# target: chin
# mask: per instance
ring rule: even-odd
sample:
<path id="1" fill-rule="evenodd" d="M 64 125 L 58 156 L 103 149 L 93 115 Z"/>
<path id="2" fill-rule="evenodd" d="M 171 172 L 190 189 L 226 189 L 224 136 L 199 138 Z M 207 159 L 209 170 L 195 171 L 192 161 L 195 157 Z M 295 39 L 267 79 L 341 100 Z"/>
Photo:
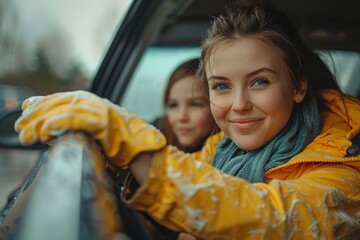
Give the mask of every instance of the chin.
<path id="1" fill-rule="evenodd" d="M 239 148 L 245 151 L 252 151 L 257 149 L 261 147 L 262 145 L 263 147 L 263 144 L 247 143 L 244 144 L 244 142 L 247 140 L 242 140 L 241 142 L 237 141 L 238 142 L 234 141 L 234 142 Z"/>

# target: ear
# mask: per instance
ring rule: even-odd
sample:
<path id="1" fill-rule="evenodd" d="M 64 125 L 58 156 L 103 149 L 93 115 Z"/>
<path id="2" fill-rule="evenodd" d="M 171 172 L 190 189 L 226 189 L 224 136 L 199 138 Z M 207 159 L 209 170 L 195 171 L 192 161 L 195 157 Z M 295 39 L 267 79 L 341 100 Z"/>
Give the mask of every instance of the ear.
<path id="1" fill-rule="evenodd" d="M 303 100 L 306 94 L 307 88 L 307 78 L 303 77 L 305 78 L 302 78 L 299 82 L 300 89 L 299 90 L 295 90 L 294 101 L 297 103 L 301 103 Z"/>

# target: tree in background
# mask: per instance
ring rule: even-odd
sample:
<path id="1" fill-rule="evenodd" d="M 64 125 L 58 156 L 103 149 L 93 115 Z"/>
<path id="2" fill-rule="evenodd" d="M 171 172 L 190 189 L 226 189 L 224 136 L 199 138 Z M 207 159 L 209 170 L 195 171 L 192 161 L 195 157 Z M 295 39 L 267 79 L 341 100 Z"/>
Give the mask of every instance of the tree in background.
<path id="1" fill-rule="evenodd" d="M 56 25 L 42 37 L 33 45 L 26 44 L 28 38 L 22 35 L 20 27 L 20 20 L 18 11 L 12 0 L 0 0 L 0 83 L 14 85 L 29 86 L 40 94 L 47 94 L 56 91 L 62 91 L 78 89 L 84 89 L 88 82 L 81 69 L 81 65 L 71 58 L 71 50 L 70 45 L 63 30 Z"/>
<path id="2" fill-rule="evenodd" d="M 14 71 L 20 68 L 21 69 L 25 67 L 28 60 L 28 54 L 24 45 L 24 42 L 21 38 L 21 34 L 19 30 L 19 18 L 18 13 L 13 1 L 9 0 L 0 0 L 0 57 L 0 74 L 5 72 Z"/>

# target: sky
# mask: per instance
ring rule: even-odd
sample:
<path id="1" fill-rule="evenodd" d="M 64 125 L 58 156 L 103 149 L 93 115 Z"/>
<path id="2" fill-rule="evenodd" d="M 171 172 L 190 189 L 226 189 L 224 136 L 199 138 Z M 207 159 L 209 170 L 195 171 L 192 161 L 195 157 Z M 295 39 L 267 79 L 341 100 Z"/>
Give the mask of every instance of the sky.
<path id="1" fill-rule="evenodd" d="M 99 65 L 99 60 L 104 56 L 104 51 L 108 46 L 110 40 L 113 35 L 129 4 L 133 0 L 11 0 L 15 3 L 20 17 L 20 32 L 22 32 L 28 47 L 30 48 L 40 39 L 51 31 L 60 31 L 67 40 L 71 55 L 70 57 L 76 59 L 84 65 L 84 69 L 88 74 L 92 74 Z"/>

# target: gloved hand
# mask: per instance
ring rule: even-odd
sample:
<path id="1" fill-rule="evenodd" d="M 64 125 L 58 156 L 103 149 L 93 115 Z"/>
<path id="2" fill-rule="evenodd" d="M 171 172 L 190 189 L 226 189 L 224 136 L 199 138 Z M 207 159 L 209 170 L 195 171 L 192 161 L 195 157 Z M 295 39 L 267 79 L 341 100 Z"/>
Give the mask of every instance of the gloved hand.
<path id="1" fill-rule="evenodd" d="M 58 93 L 46 96 L 32 97 L 24 101 L 22 107 L 23 111 L 22 116 L 15 122 L 15 129 L 19 134 L 20 141 L 24 144 L 31 144 L 39 141 L 44 143 L 69 130 L 87 132 L 99 141 L 103 148 L 104 152 L 113 164 L 122 167 L 128 165 L 131 160 L 138 154 L 145 151 L 151 151 L 163 148 L 166 144 L 166 140 L 162 133 L 154 127 L 139 118 L 107 100 L 89 92 L 83 91 L 75 91 L 73 92 Z"/>

